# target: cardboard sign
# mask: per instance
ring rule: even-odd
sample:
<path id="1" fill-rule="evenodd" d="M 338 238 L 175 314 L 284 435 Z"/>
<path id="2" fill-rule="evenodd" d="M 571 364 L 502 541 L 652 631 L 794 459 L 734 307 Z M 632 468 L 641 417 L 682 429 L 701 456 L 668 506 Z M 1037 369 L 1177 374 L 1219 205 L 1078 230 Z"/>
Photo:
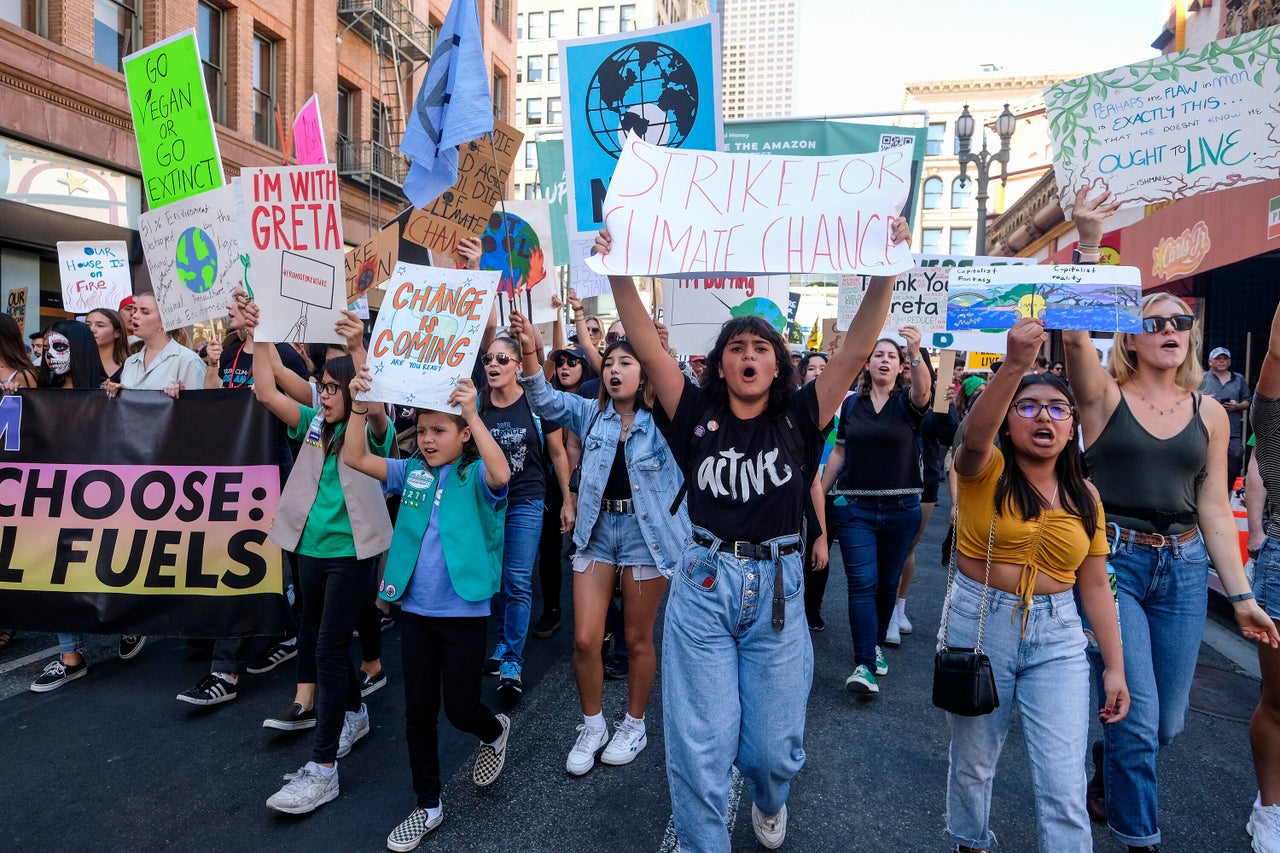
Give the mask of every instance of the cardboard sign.
<path id="1" fill-rule="evenodd" d="M 328 163 L 317 95 L 313 94 L 304 105 L 293 123 L 293 138 L 297 163 L 301 165 L 315 165 Z"/>
<path id="2" fill-rule="evenodd" d="M 590 258 L 587 265 L 601 274 L 642 275 L 897 273 L 913 267 L 908 244 L 892 245 L 892 223 L 910 192 L 910 146 L 900 146 L 884 152 L 828 158 L 786 158 L 701 151 L 676 151 L 647 144 L 629 135 L 606 199 L 605 221 L 613 240 L 611 253 Z"/>
<path id="3" fill-rule="evenodd" d="M 166 331 L 183 327 L 225 314 L 234 287 L 247 283 L 248 258 L 239 241 L 239 226 L 235 217 L 235 188 L 228 186 L 170 204 L 161 211 L 151 210 L 140 215 L 139 232 L 159 312 Z"/>
<path id="4" fill-rule="evenodd" d="M 937 380 L 935 384 L 932 408 L 936 413 L 945 414 L 949 411 L 950 402 L 947 398 L 947 392 L 951 390 L 957 352 L 950 350 L 943 350 L 940 356 L 936 371 Z"/>
<path id="5" fill-rule="evenodd" d="M 713 16 L 666 26 L 560 42 L 561 88 L 565 134 L 565 158 L 571 204 L 570 234 L 595 233 L 604 223 L 604 201 L 628 133 L 633 133 L 649 143 L 672 150 L 715 150 L 721 146 L 723 135 L 720 100 L 721 62 L 718 19 Z"/>
<path id="6" fill-rule="evenodd" d="M 391 403 L 456 413 L 460 410 L 446 402 L 459 378 L 470 376 L 484 328 L 498 287 L 499 272 L 458 270 L 399 263 L 394 271 L 373 332 L 367 361 L 372 375 L 372 389 L 359 395 L 357 399 Z"/>
<path id="7" fill-rule="evenodd" d="M 1069 218 L 1077 189 L 1102 183 L 1126 206 L 1150 205 L 1280 177 L 1280 158 L 1275 157 L 1274 116 L 1280 105 L 1280 28 L 1269 27 L 1195 48 L 1053 85 L 1043 92 L 1053 143 L 1055 169 L 1061 203 Z"/>
<path id="8" fill-rule="evenodd" d="M 703 354 L 709 351 L 725 321 L 738 316 L 759 316 L 767 320 L 780 332 L 785 330 L 790 281 L 788 276 L 728 276 L 720 277 L 665 279 L 662 285 L 662 307 L 664 322 L 668 327 L 670 345 L 683 355 Z"/>
<path id="9" fill-rule="evenodd" d="M 952 272 L 949 286 L 947 320 L 947 329 L 1009 329 L 1022 317 L 1040 317 L 1050 328 L 1113 332 L 1141 332 L 1141 278 L 1138 268 L 1103 265 L 1037 265 L 959 268 Z"/>
<path id="10" fill-rule="evenodd" d="M 334 328 L 345 304 L 344 247 L 341 231 L 341 213 L 336 165 L 259 168 L 244 171 L 240 179 L 245 214 L 241 226 L 249 230 L 243 241 L 250 261 L 252 290 L 260 306 L 260 321 L 255 338 L 265 342 L 342 343 Z"/>
<path id="11" fill-rule="evenodd" d="M 404 228 L 404 238 L 427 248 L 434 254 L 438 252 L 461 264 L 463 260 L 456 250 L 458 241 L 466 237 L 479 236 L 487 226 L 490 217 L 504 193 L 510 172 L 524 136 L 522 132 L 499 121 L 495 121 L 492 137 L 486 135 L 459 147 L 458 177 L 454 185 L 434 199 L 428 208 L 414 210 Z"/>
<path id="12" fill-rule="evenodd" d="M 194 28 L 151 45 L 122 59 L 147 201 L 152 209 L 225 185 L 222 166 Z"/>
<path id="13" fill-rule="evenodd" d="M 351 304 L 387 280 L 391 275 L 398 261 L 399 241 L 398 227 L 394 224 L 380 231 L 368 240 L 345 254 L 344 262 L 347 304 Z"/>
<path id="14" fill-rule="evenodd" d="M 123 241 L 58 241 L 57 245 L 64 310 L 74 314 L 84 314 L 96 308 L 117 309 L 122 299 L 133 294 L 127 244 Z"/>

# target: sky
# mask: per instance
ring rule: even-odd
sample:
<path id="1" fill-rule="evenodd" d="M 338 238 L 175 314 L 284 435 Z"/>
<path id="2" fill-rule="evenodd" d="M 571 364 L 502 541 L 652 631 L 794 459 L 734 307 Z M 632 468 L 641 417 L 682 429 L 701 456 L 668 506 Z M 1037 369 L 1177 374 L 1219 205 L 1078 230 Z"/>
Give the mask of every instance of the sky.
<path id="1" fill-rule="evenodd" d="M 904 82 L 935 79 L 958 79 L 981 76 L 981 64 L 994 63 L 1005 73 L 1059 72 L 1079 76 L 1141 61 L 1159 55 L 1150 45 L 1159 34 L 1171 6 L 1167 0 L 901 0 L 800 0 L 796 102 L 791 113 L 796 116 L 833 115 L 900 109 Z"/>

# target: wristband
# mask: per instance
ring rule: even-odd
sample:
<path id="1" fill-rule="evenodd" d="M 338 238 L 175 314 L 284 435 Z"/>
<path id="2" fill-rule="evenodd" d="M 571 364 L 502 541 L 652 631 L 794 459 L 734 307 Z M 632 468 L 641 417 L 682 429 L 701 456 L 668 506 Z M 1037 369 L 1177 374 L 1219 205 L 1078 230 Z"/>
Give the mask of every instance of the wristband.
<path id="1" fill-rule="evenodd" d="M 1077 248 L 1084 250 L 1091 250 L 1095 251 L 1101 248 L 1100 244 L 1085 244 L 1081 242 L 1077 244 Z"/>
<path id="2" fill-rule="evenodd" d="M 1246 592 L 1238 595 L 1228 596 L 1226 597 L 1227 601 L 1234 604 L 1240 602 L 1254 599 L 1255 597 L 1254 592 Z"/>
<path id="3" fill-rule="evenodd" d="M 522 350 L 522 354 L 525 355 L 536 354 L 536 350 Z"/>
<path id="4" fill-rule="evenodd" d="M 354 414 L 363 416 L 368 414 L 368 407 L 364 410 L 356 410 L 353 406 L 351 410 L 352 414 Z"/>

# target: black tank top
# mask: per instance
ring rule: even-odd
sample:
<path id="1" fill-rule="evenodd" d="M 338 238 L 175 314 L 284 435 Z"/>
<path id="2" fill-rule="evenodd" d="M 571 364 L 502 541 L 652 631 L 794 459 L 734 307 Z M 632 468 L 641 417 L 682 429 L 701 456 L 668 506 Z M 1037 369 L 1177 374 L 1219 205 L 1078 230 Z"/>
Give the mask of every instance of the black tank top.
<path id="1" fill-rule="evenodd" d="M 1099 492 L 1108 522 L 1141 532 L 1176 535 L 1196 526 L 1197 489 L 1204 476 L 1209 442 L 1208 433 L 1198 412 L 1199 395 L 1193 393 L 1193 415 L 1187 426 L 1170 438 L 1162 440 L 1154 437 L 1135 419 L 1122 393 L 1119 403 L 1101 433 L 1085 453 L 1092 481 Z"/>

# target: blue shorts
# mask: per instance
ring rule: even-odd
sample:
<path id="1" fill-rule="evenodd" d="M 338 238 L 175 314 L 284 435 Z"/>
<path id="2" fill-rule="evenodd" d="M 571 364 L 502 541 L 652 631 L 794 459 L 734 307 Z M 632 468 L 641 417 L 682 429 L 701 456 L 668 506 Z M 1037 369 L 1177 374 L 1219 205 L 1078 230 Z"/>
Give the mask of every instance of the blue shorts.
<path id="1" fill-rule="evenodd" d="M 1268 537 L 1254 561 L 1254 571 L 1253 590 L 1258 604 L 1272 619 L 1280 620 L 1280 540 Z"/>
<path id="2" fill-rule="evenodd" d="M 601 511 L 586 546 L 578 551 L 573 562 L 574 572 L 585 572 L 596 563 L 608 564 L 620 568 L 632 568 L 634 579 L 638 581 L 661 577 L 648 546 L 636 515 Z"/>

